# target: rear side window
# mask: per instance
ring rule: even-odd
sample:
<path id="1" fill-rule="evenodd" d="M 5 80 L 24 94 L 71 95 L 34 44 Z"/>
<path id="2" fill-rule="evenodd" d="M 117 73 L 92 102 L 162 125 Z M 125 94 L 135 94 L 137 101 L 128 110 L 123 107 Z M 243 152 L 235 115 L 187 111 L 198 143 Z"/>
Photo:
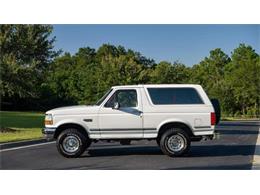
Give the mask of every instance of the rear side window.
<path id="1" fill-rule="evenodd" d="M 158 105 L 178 104 L 203 104 L 203 102 L 201 98 L 197 92 L 194 88 L 147 88 L 153 104 Z"/>

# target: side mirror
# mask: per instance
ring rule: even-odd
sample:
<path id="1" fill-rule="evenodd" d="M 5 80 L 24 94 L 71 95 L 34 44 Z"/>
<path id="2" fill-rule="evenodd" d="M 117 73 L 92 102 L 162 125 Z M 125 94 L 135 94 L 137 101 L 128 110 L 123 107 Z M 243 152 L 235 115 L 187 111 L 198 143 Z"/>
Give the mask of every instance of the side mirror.
<path id="1" fill-rule="evenodd" d="M 118 102 L 114 102 L 114 104 L 112 108 L 115 109 L 119 109 L 120 107 L 119 103 Z"/>

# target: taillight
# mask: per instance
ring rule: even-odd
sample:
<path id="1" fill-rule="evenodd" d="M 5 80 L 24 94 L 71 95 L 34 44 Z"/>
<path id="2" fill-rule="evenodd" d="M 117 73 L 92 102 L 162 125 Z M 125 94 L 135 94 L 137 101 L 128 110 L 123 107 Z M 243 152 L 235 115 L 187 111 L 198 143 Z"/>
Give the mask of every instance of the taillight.
<path id="1" fill-rule="evenodd" d="M 216 125 L 216 116 L 214 112 L 211 112 L 211 125 Z"/>

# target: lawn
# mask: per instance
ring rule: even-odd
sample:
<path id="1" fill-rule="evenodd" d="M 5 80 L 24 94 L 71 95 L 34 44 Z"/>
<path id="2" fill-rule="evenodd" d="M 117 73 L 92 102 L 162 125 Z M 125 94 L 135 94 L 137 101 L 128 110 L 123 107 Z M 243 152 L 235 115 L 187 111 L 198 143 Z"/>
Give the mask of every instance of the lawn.
<path id="1" fill-rule="evenodd" d="M 1 111 L 0 114 L 0 125 L 1 129 L 5 128 L 9 128 L 12 130 L 16 130 L 14 131 L 8 131 L 6 132 L 0 131 L 0 143 L 2 142 L 6 142 L 24 140 L 28 140 L 42 138 L 41 130 L 44 125 L 43 124 L 44 118 L 44 114 L 43 113 L 35 112 L 17 112 Z"/>
<path id="2" fill-rule="evenodd" d="M 42 129 L 44 125 L 43 123 L 44 119 L 44 113 L 34 112 L 18 112 L 0 111 L 0 129 L 5 128 L 9 128 L 12 130 L 16 130 L 11 132 L 7 131 L 7 132 L 0 131 L 0 143 L 7 142 L 25 140 L 30 140 L 35 139 L 42 138 L 41 128 Z M 225 117 L 221 119 L 224 120 L 236 120 L 236 118 L 229 117 Z"/>

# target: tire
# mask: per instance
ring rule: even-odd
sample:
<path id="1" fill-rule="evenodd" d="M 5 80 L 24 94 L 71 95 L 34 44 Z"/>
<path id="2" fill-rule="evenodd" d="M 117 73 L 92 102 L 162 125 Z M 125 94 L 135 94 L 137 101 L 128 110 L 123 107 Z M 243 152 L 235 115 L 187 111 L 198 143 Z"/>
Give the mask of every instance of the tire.
<path id="1" fill-rule="evenodd" d="M 78 129 L 73 128 L 69 128 L 61 132 L 57 139 L 56 144 L 58 152 L 63 156 L 67 158 L 75 158 L 80 156 L 90 145 L 91 144 L 91 140 L 80 132 Z"/>
<path id="2" fill-rule="evenodd" d="M 121 140 L 120 143 L 122 145 L 131 145 L 131 140 Z"/>
<path id="3" fill-rule="evenodd" d="M 160 139 L 158 137 L 156 140 L 157 145 L 160 147 Z"/>
<path id="4" fill-rule="evenodd" d="M 160 142 L 160 147 L 163 153 L 171 157 L 180 156 L 184 155 L 185 154 L 189 151 L 190 147 L 190 138 L 186 132 L 182 129 L 178 128 L 171 128 L 167 130 L 166 130 L 161 137 Z M 178 140 L 178 143 L 174 142 L 174 140 Z"/>

